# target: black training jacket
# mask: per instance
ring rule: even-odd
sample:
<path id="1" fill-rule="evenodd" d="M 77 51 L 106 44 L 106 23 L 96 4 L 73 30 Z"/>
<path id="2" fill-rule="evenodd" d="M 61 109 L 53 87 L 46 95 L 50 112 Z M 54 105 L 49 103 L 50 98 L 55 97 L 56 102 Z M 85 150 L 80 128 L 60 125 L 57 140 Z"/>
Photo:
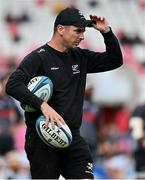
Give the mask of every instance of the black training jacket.
<path id="1" fill-rule="evenodd" d="M 40 107 L 42 100 L 37 97 L 27 89 L 27 85 L 31 78 L 42 75 L 47 76 L 51 79 L 54 85 L 54 91 L 51 99 L 48 103 L 51 107 L 55 109 L 64 119 L 68 125 L 72 129 L 77 129 L 80 127 L 82 116 L 82 110 L 86 79 L 86 73 L 93 73 L 102 72 L 115 69 L 121 66 L 123 62 L 122 55 L 118 41 L 112 31 L 102 34 L 106 45 L 106 51 L 102 53 L 79 48 L 75 48 L 66 53 L 59 52 L 46 44 L 35 50 L 25 57 L 16 70 L 10 77 L 6 86 L 6 92 L 13 97 L 22 103 L 27 104 L 34 107 L 39 111 L 31 113 L 25 112 L 25 117 L 27 126 L 34 127 L 36 119 L 41 115 Z"/>

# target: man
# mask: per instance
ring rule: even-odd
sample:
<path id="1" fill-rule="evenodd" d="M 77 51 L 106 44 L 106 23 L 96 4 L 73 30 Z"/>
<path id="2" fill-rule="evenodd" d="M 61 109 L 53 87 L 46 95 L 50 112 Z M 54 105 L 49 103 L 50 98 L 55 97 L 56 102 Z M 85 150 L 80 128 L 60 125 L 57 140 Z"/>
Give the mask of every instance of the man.
<path id="1" fill-rule="evenodd" d="M 29 113 L 25 112 L 25 116 L 27 128 L 25 149 L 30 163 L 32 178 L 45 178 L 58 179 L 60 173 L 64 178 L 71 179 L 93 179 L 92 164 L 92 159 L 88 147 L 83 139 L 80 135 L 79 130 L 81 122 L 83 101 L 85 89 L 86 78 L 86 74 L 106 71 L 115 69 L 122 65 L 122 56 L 119 44 L 117 38 L 116 38 L 104 17 L 99 17 L 95 15 L 90 15 L 90 20 L 86 20 L 79 10 L 72 8 L 66 8 L 57 15 L 54 26 L 54 33 L 52 39 L 46 44 L 26 56 L 17 69 L 11 76 L 8 81 L 6 90 L 8 94 L 12 96 L 24 104 L 27 104 L 39 110 L 33 113 Z M 65 121 L 71 129 L 73 136 L 72 144 L 67 149 L 61 150 L 53 149 L 44 144 L 38 136 L 35 130 L 35 121 L 42 113 L 46 118 L 46 127 L 49 121 L 53 123 L 55 122 L 59 125 Z M 54 85 L 54 90 L 52 98 L 48 103 L 44 102 L 33 94 L 27 89 L 27 85 L 30 79 L 39 75 L 44 75 L 49 77 L 52 81 Z M 102 53 L 89 51 L 84 49 L 76 48 L 84 38 L 85 27 L 94 27 L 94 29 L 100 31 L 104 38 L 106 46 L 106 52 Z"/>

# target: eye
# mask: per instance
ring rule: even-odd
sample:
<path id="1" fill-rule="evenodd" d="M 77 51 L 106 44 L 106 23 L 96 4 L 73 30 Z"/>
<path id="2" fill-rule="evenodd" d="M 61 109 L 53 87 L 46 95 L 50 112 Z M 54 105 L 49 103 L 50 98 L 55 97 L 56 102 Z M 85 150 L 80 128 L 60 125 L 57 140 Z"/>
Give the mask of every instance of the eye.
<path id="1" fill-rule="evenodd" d="M 86 31 L 83 29 L 77 29 L 73 31 L 76 31 L 74 32 L 80 33 L 84 33 Z"/>

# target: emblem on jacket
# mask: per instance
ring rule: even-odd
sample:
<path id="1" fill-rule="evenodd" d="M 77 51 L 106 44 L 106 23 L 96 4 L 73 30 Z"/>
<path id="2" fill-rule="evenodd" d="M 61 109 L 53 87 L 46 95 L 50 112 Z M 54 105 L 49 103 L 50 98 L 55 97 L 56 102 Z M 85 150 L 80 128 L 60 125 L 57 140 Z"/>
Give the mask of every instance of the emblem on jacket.
<path id="1" fill-rule="evenodd" d="M 42 48 L 37 51 L 38 53 L 45 52 L 45 49 Z"/>
<path id="2" fill-rule="evenodd" d="M 51 70 L 58 70 L 60 68 L 58 67 L 51 67 Z"/>
<path id="3" fill-rule="evenodd" d="M 74 75 L 75 74 L 80 73 L 79 66 L 77 65 L 72 65 L 72 70 Z"/>

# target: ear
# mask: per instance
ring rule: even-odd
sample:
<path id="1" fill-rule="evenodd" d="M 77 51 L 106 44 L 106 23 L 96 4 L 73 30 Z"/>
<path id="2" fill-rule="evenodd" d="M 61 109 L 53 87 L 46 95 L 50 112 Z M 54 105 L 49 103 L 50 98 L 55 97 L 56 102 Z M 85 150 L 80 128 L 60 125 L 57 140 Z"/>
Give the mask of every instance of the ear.
<path id="1" fill-rule="evenodd" d="M 62 25 L 58 25 L 57 28 L 58 33 L 61 35 L 63 35 L 65 30 L 64 26 Z"/>

